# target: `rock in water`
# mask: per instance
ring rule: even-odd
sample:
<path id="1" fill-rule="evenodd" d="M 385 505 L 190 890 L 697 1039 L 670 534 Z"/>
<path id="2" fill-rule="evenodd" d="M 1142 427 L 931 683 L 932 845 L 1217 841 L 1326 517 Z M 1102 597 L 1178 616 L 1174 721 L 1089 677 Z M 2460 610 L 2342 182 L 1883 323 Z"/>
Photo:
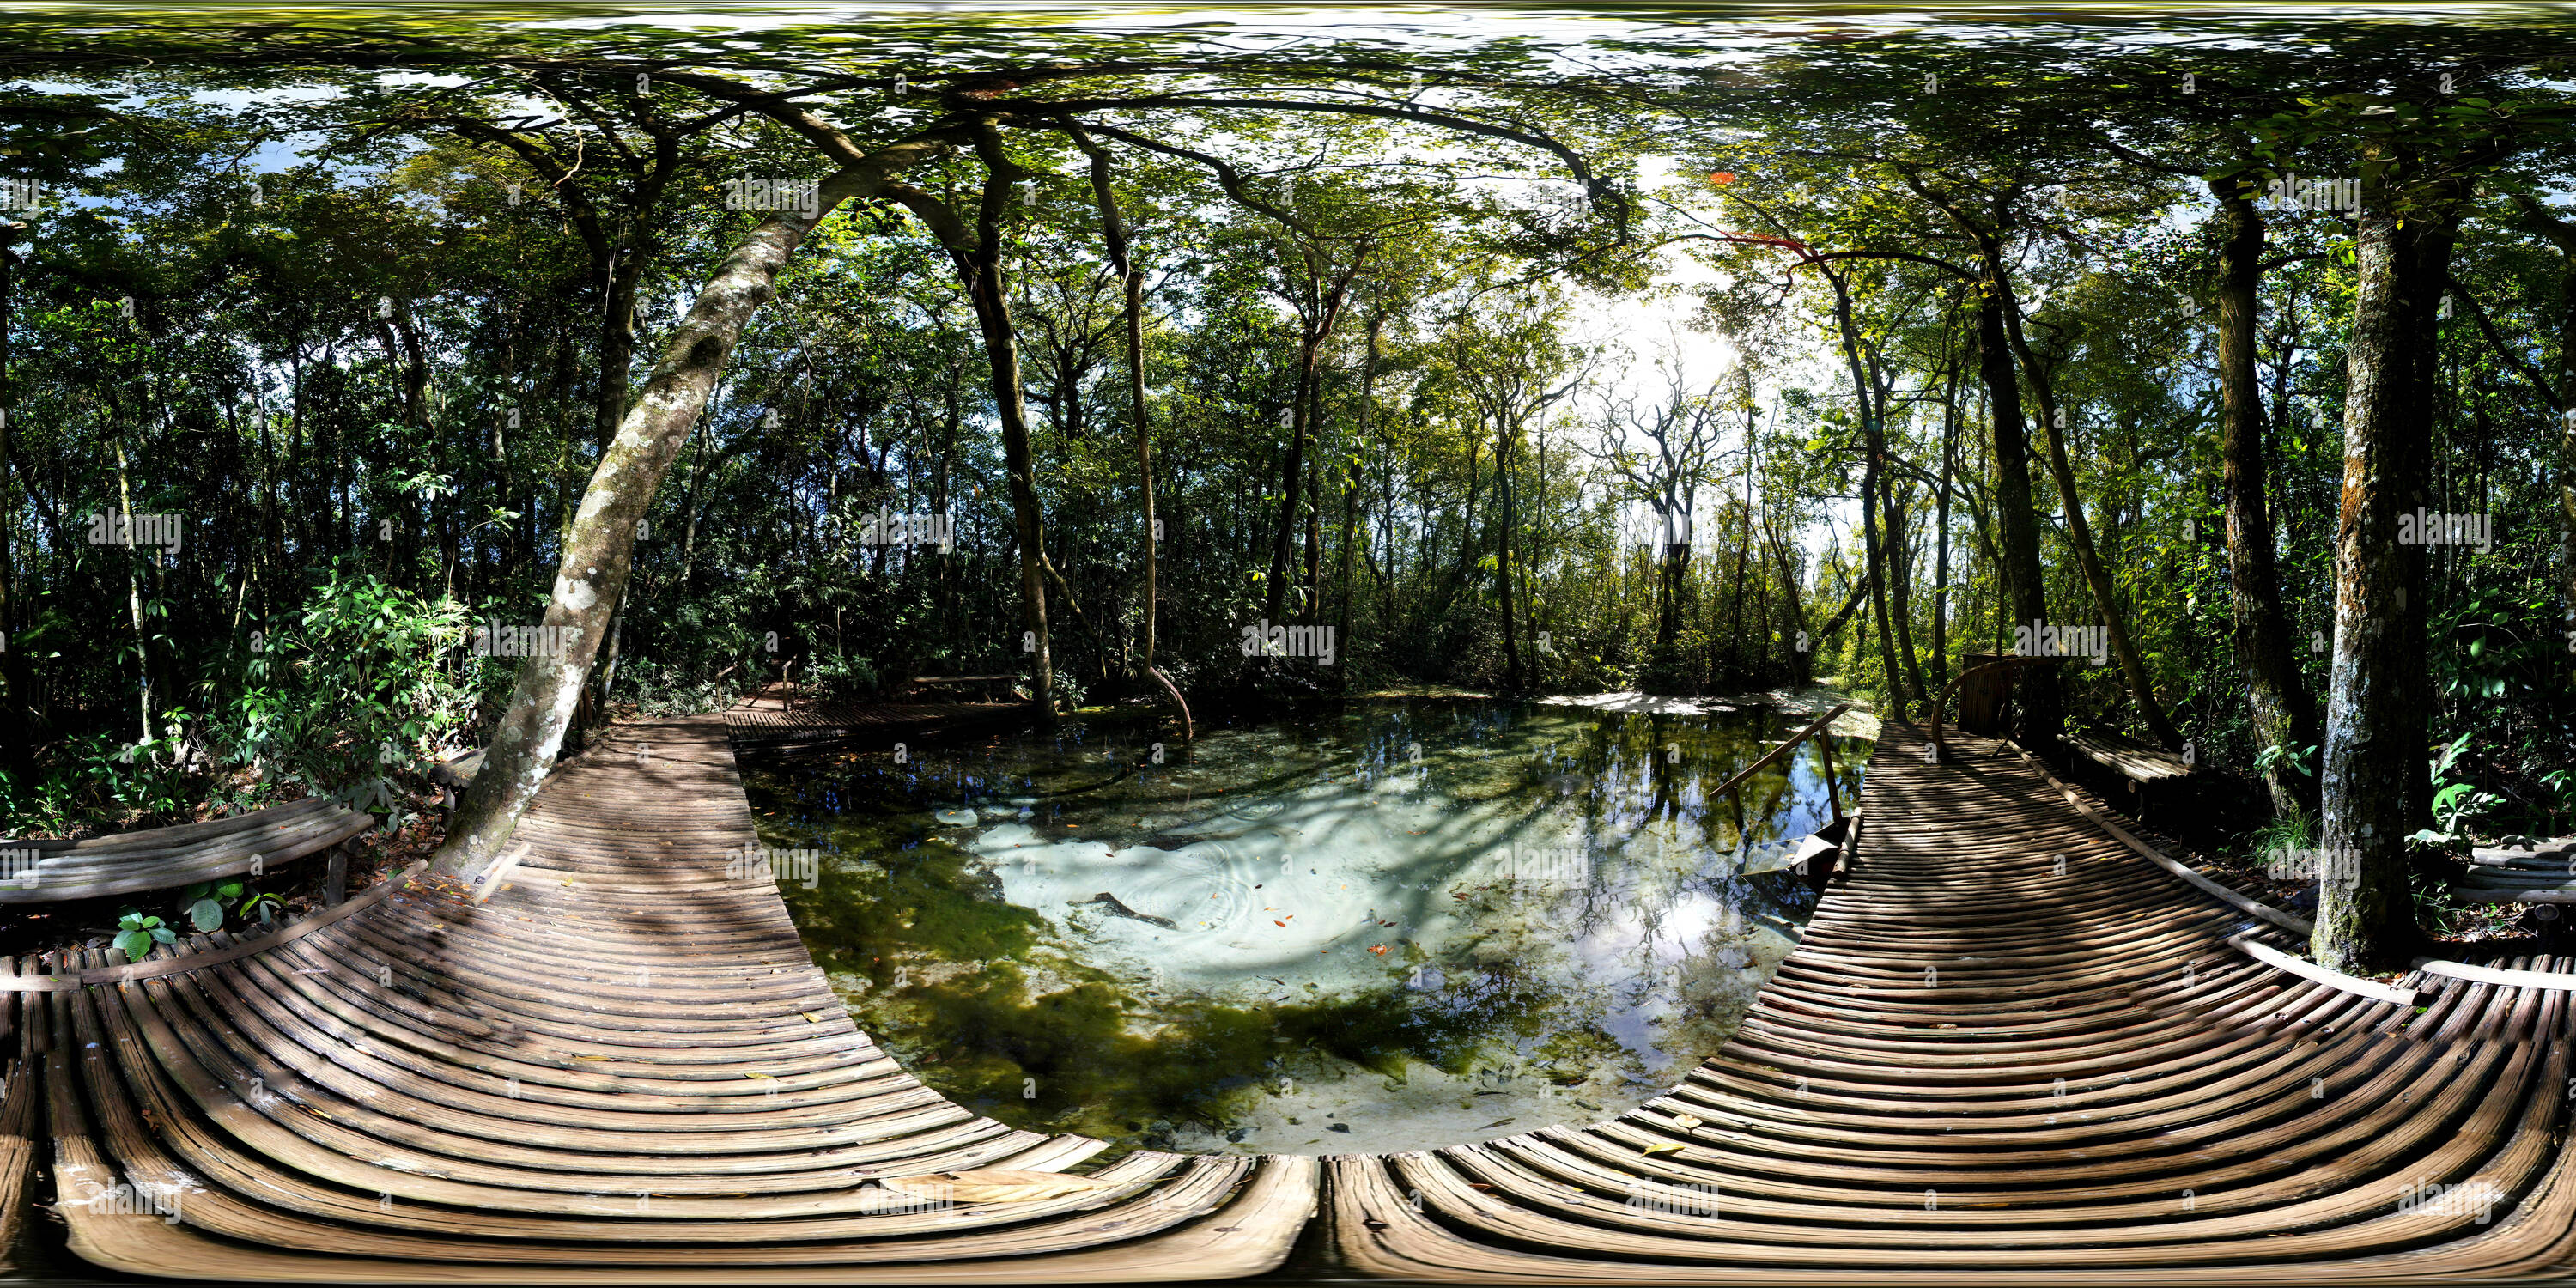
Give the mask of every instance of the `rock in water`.
<path id="1" fill-rule="evenodd" d="M 1098 905 L 1111 914 L 1160 926 L 1167 929 L 1177 929 L 1176 923 L 1166 918 L 1138 912 L 1129 907 L 1109 892 L 1101 892 L 1086 900 L 1071 900 L 1067 902 L 1077 906 Z"/>
<path id="2" fill-rule="evenodd" d="M 937 811 L 935 817 L 941 824 L 956 825 L 971 825 L 979 822 L 979 816 L 975 810 L 962 808 Z"/>

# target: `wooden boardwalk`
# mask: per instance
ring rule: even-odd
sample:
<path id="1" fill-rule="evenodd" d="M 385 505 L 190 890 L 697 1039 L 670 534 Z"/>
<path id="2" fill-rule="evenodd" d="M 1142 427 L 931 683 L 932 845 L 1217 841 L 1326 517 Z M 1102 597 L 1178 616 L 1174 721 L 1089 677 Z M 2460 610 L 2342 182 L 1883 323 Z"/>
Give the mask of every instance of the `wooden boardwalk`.
<path id="1" fill-rule="evenodd" d="M 952 702 L 948 703 L 789 703 L 781 686 L 774 686 L 721 713 L 735 745 L 746 749 L 787 747 L 870 738 L 895 739 L 1030 717 L 1035 709 L 1027 703 Z"/>
<path id="2" fill-rule="evenodd" d="M 1433 1151 L 1330 1161 L 1331 1235 L 1344 1260 L 1367 1274 L 1460 1282 L 1812 1284 L 2320 1283 L 2560 1277 L 2576 1262 L 2576 1167 L 2565 1144 L 2571 994 L 2420 973 L 2398 990 L 2293 972 L 2295 937 L 2271 921 L 2175 877 L 2086 820 L 2043 775 L 1993 742 L 1951 733 L 1952 763 L 1925 765 L 1913 731 L 1890 723 L 1869 766 L 1856 867 L 1838 880 L 1732 1043 L 1670 1094 L 1613 1121 Z"/>
<path id="3" fill-rule="evenodd" d="M 771 882 L 726 875 L 727 858 L 757 843 L 720 718 L 627 724 L 551 778 L 512 842 L 516 863 L 482 904 L 420 882 L 307 936 L 198 970 L 28 995 L 29 1041 L 41 1059 L 55 1175 L 73 1252 L 98 1265 L 142 1274 L 247 1281 L 662 1283 L 1096 1282 L 1243 1275 L 1275 1265 L 1314 1210 L 1315 1162 L 1133 1152 L 1051 1197 L 995 1201 L 990 1192 L 902 1178 L 973 1168 L 1063 1172 L 1104 1148 L 1088 1138 L 1018 1132 L 943 1101 L 857 1031 L 804 949 Z"/>
<path id="4" fill-rule="evenodd" d="M 0 1034 L 21 1049 L 0 1097 L 0 1165 L 48 1150 L 72 1251 L 96 1265 L 151 1276 L 285 1282 L 813 1283 L 1090 1282 L 1241 1277 L 1277 1268 L 1323 1197 L 1330 1245 L 1356 1274 L 1458 1282 L 1944 1284 L 2415 1282 L 2555 1278 L 2576 1264 L 2576 1180 L 2564 1138 L 2572 1020 L 2563 963 L 2511 962 L 2521 974 L 2435 963 L 2395 987 L 2331 976 L 2293 960 L 2296 920 L 2174 870 L 2092 818 L 2010 748 L 1954 733 L 1950 764 L 1925 765 L 1914 731 L 1889 724 L 1869 767 L 1858 850 L 1731 1044 L 1668 1095 L 1615 1120 L 1433 1151 L 1316 1160 L 1139 1154 L 1030 1191 L 943 1189 L 936 1172 L 1072 1173 L 1102 1142 L 1018 1132 L 942 1100 L 853 1028 L 767 882 L 724 870 L 755 838 L 721 717 L 623 725 L 547 782 L 487 900 L 413 881 L 246 945 L 200 936 L 166 960 L 114 968 L 96 955 L 21 965 Z"/>

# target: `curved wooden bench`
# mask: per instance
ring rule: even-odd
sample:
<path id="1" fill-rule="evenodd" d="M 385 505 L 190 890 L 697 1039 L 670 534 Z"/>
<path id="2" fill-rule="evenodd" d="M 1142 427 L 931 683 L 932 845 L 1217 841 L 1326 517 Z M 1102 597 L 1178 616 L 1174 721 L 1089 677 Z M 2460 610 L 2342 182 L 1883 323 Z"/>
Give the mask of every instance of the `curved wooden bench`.
<path id="1" fill-rule="evenodd" d="M 124 833 L 79 842 L 41 839 L 0 840 L 0 905 L 57 902 L 180 887 L 198 882 L 250 874 L 339 846 L 375 825 L 372 816 L 323 798 L 308 798 L 288 804 L 216 820 Z"/>
<path id="2" fill-rule="evenodd" d="M 2304 945 L 2292 930 L 2198 888 L 2095 826 L 2006 744 L 1949 732 L 1949 765 L 1924 764 L 1914 730 L 1887 725 L 1865 780 L 1872 822 L 1853 859 L 1728 1046 L 1665 1096 L 1617 1119 L 1432 1151 L 1332 1160 L 1330 1232 L 1343 1258 L 1367 1273 L 1452 1282 L 1721 1284 L 2418 1283 L 2444 1278 L 2558 1278 L 2576 1263 L 2576 1162 L 2563 1141 L 2572 1025 L 2567 963 L 2540 959 L 2470 972 L 2417 972 L 2396 988 L 2281 964 Z"/>
<path id="3" fill-rule="evenodd" d="M 1007 1199 L 910 1178 L 982 1168 L 1062 1174 L 1103 1150 L 1103 1141 L 1014 1130 L 950 1103 L 906 1074 L 850 1022 L 770 885 L 725 877 L 726 857 L 757 841 L 720 718 L 622 726 L 550 778 L 512 844 L 516 862 L 482 901 L 429 877 L 406 881 L 371 908 L 237 956 L 219 935 L 188 942 L 206 965 L 31 995 L 58 1183 L 73 1252 L 127 1273 L 252 1281 L 327 1282 L 768 1283 L 1101 1282 L 1247 1275 L 1276 1266 L 1314 1209 L 1315 1161 L 1133 1152 L 1050 1194 Z M 124 1187 L 167 1200 L 80 1202 Z M 96 953 L 44 967 L 55 974 L 104 964 Z"/>

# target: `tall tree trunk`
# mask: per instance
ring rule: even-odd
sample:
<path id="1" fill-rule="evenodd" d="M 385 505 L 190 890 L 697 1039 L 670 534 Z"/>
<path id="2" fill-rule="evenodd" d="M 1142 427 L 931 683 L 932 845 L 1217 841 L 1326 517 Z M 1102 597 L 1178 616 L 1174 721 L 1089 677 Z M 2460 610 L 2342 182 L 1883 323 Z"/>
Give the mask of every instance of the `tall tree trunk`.
<path id="1" fill-rule="evenodd" d="M 1049 625 L 1043 519 L 1036 487 L 1025 399 L 1003 264 L 1003 224 L 1016 182 L 1025 174 L 1003 151 L 997 123 L 988 117 L 976 123 L 975 146 L 988 171 L 972 242 L 951 248 L 981 329 L 1003 441 L 1007 483 L 1012 504 L 1019 557 L 1024 627 L 1023 650 L 1031 655 L 1033 699 L 1044 722 L 1055 719 L 1054 675 Z"/>
<path id="2" fill-rule="evenodd" d="M 1884 485 L 1883 469 L 1886 453 L 1877 389 L 1864 368 L 1847 285 L 1841 276 L 1827 269 L 1824 273 L 1833 291 L 1837 333 L 1854 391 L 1861 428 L 1864 457 L 1862 512 L 1869 593 L 1892 710 L 1900 720 L 1909 712 L 1905 676 L 1898 661 L 1888 611 L 1883 553 L 1889 558 L 1903 553 L 1891 547 L 1882 551 L 1877 497 Z"/>
<path id="3" fill-rule="evenodd" d="M 1353 450 L 1348 453 L 1340 552 L 1340 565 L 1337 576 L 1340 591 L 1337 637 L 1344 652 L 1340 677 L 1341 687 L 1348 690 L 1350 670 L 1347 653 L 1353 621 L 1353 563 L 1361 486 L 1363 481 L 1362 454 L 1367 450 L 1374 424 L 1374 382 L 1386 312 L 1382 309 L 1371 317 L 1366 331 L 1360 393 L 1361 403 L 1356 423 Z"/>
<path id="4" fill-rule="evenodd" d="M 23 770 L 32 761 L 36 742 L 35 719 L 20 642 L 15 593 L 17 583 L 13 542 L 18 513 L 12 490 L 17 472 L 13 448 L 11 419 L 15 409 L 10 373 L 14 270 L 19 258 L 11 245 L 20 224 L 0 220 L 0 723 L 21 731 L 0 748 L 0 767 Z"/>
<path id="5" fill-rule="evenodd" d="M 2281 749 L 2265 778 L 2276 816 L 2314 810 L 2318 799 L 2313 765 L 2303 765 L 2300 754 L 2318 742 L 2318 713 L 2300 675 L 2292 650 L 2291 632 L 2281 601 L 2273 528 L 2268 509 L 2262 406 L 2256 362 L 2260 260 L 2265 238 L 2264 222 L 2251 201 L 2221 190 L 2219 215 L 2224 233 L 2217 291 L 2217 360 L 2220 385 L 2224 498 L 2236 659 L 2244 678 L 2254 736 L 2260 746 Z"/>
<path id="6" fill-rule="evenodd" d="M 2155 695 L 2150 676 L 2127 628 L 2126 615 L 2097 551 L 2065 443 L 2070 428 L 2068 414 L 2056 398 L 2050 374 L 2024 339 L 2018 304 L 2006 286 L 2003 300 L 2009 340 L 2030 380 L 2038 406 L 2049 468 L 2061 498 L 2066 532 L 2082 576 L 2099 612 L 2109 643 L 2139 712 L 2154 737 L 2168 749 L 2179 750 L 2183 740 Z M 2004 279 L 1999 265 L 1994 270 L 1999 283 Z"/>
<path id="7" fill-rule="evenodd" d="M 774 291 L 777 274 L 821 218 L 845 200 L 882 191 L 889 175 L 946 148 L 944 143 L 918 136 L 889 146 L 823 180 L 812 214 L 786 209 L 768 218 L 728 255 L 673 333 L 635 405 L 597 464 L 580 509 L 568 531 L 543 622 L 549 637 L 571 639 L 562 656 L 524 659 L 482 767 L 458 808 L 434 865 L 439 873 L 480 881 L 499 858 L 518 821 L 554 764 L 612 608 L 621 598 L 629 572 L 636 526 L 705 404 L 745 324 Z"/>
<path id="8" fill-rule="evenodd" d="M 1960 420 L 1958 390 L 1961 367 L 1953 366 L 1948 376 L 1943 406 L 1944 416 L 1936 509 L 1935 560 L 1931 633 L 1931 683 L 1945 688 L 1949 677 L 1947 626 L 1951 575 L 1950 526 L 1956 438 Z M 1938 687 L 1927 692 L 1927 700 L 1938 702 Z"/>
<path id="9" fill-rule="evenodd" d="M 155 738 L 155 730 L 151 708 L 152 684 L 145 614 L 136 565 L 137 555 L 131 541 L 133 526 L 129 465 L 122 429 L 114 440 L 116 471 L 125 544 L 120 545 L 127 574 L 130 624 L 136 654 L 141 741 L 148 744 Z"/>
<path id="10" fill-rule="evenodd" d="M 2426 654 L 2423 547 L 2398 541 L 2398 518 L 2428 501 L 2432 409 L 2421 356 L 2435 346 L 2437 310 L 2455 237 L 2452 215 L 2406 217 L 2366 206 L 2357 233 L 2357 287 L 2348 353 L 2344 465 L 2335 559 L 2337 603 L 2321 770 L 2322 838 L 2326 855 L 2351 857 L 2329 866 L 2320 884 L 2311 953 L 2319 963 L 2340 970 L 2375 967 L 2402 955 L 2414 937 L 2405 844 L 2425 773 L 2428 721 L 2421 678 Z"/>
<path id="11" fill-rule="evenodd" d="M 1990 418 L 1997 553 L 2011 612 L 2020 623 L 2045 623 L 2048 615 L 2028 461 L 2029 449 L 2019 386 L 2004 322 L 2005 285 L 1999 281 L 1999 249 L 1986 257 L 1986 274 L 1980 283 L 1979 328 L 1979 373 L 1987 389 Z M 2013 734 L 2033 751 L 2053 751 L 2063 729 L 2062 690 L 2054 667 L 2020 667 L 2014 678 L 2018 720 Z"/>
<path id="12" fill-rule="evenodd" d="M 1904 668 L 1906 682 L 1918 701 L 1928 701 L 1936 695 L 1926 687 L 1913 634 L 1911 607 L 1911 579 L 1916 557 L 1904 487 L 1890 472 L 1881 472 L 1880 487 L 1885 514 L 1886 555 L 1882 562 L 1889 578 L 1888 604 L 1893 617 L 1897 655 Z"/>
<path id="13" fill-rule="evenodd" d="M 1515 429 L 1506 410 L 1497 413 L 1497 500 L 1500 511 L 1499 545 L 1496 566 L 1506 658 L 1507 691 L 1518 694 L 1525 687 L 1515 624 L 1512 566 L 1512 555 L 1517 519 L 1511 473 L 1511 459 Z"/>
<path id="14" fill-rule="evenodd" d="M 1143 631 L 1141 669 L 1160 684 L 1182 714 L 1185 742 L 1194 740 L 1194 723 L 1182 693 L 1155 664 L 1158 612 L 1158 527 L 1149 432 L 1147 388 L 1144 369 L 1143 274 L 1135 264 L 1112 184 L 1111 155 L 1076 127 L 1068 132 L 1089 158 L 1089 174 L 1103 223 L 1105 250 L 1123 285 L 1128 391 L 1138 465 L 1144 547 Z"/>

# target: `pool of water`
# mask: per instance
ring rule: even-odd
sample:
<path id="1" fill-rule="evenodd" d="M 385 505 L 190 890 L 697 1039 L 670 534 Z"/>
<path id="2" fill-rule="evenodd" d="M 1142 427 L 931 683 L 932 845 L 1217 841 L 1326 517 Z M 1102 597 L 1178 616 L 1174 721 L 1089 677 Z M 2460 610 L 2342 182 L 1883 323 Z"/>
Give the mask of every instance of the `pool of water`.
<path id="1" fill-rule="evenodd" d="M 1805 723 L 1775 714 L 1619 715 L 1503 702 L 1366 701 L 1233 724 L 1210 720 L 1190 747 L 1133 718 L 1068 721 L 1053 734 L 1010 734 L 905 751 L 871 749 L 744 768 L 764 846 L 820 852 L 814 879 L 780 881 L 808 946 L 859 1024 L 923 1080 L 968 1107 L 1028 1130 L 1095 1134 L 1127 1147 L 1311 1154 L 1420 1148 L 1602 1118 L 1653 1097 L 1725 1041 L 1815 904 L 1805 876 L 1784 868 L 1788 845 L 1829 820 L 1821 756 L 1811 742 L 1715 801 L 1710 789 Z M 1838 790 L 1855 800 L 1868 743 L 1837 738 Z"/>

